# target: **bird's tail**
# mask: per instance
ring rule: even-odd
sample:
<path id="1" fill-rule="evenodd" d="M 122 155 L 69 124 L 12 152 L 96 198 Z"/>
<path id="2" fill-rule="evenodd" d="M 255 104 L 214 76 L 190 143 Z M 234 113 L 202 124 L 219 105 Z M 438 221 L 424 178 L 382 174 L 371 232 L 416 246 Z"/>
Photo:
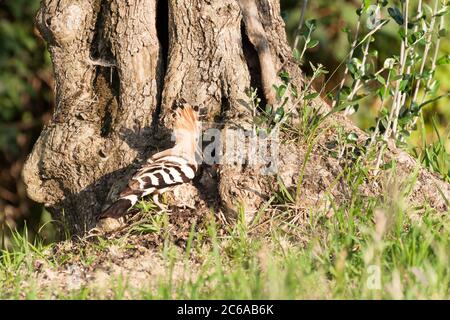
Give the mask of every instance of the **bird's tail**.
<path id="1" fill-rule="evenodd" d="M 132 200 L 125 198 L 120 198 L 111 205 L 104 211 L 100 214 L 98 218 L 100 219 L 109 218 L 113 218 L 117 219 L 134 212 L 130 212 L 129 209 L 133 207 L 135 203 L 134 204 Z"/>

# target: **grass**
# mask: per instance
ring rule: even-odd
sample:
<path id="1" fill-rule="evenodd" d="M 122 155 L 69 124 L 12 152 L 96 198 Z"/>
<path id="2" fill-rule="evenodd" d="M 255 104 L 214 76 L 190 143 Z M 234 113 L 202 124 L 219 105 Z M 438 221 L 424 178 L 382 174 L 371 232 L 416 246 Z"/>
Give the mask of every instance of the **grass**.
<path id="1" fill-rule="evenodd" d="M 278 178 L 279 190 L 273 194 L 251 223 L 246 222 L 244 209 L 239 210 L 237 220 L 219 228 L 218 216 L 211 212 L 200 225 L 193 224 L 185 242 L 180 245 L 171 237 L 169 219 L 166 213 L 154 214 L 152 202 L 140 202 L 143 218 L 132 223 L 126 233 L 112 239 L 96 236 L 86 239 L 48 244 L 47 238 L 52 234 L 47 220 L 36 238 L 30 240 L 27 232 L 11 231 L 9 250 L 0 250 L 0 299 L 346 299 L 449 299 L 449 221 L 447 213 L 438 213 L 425 203 L 418 205 L 410 202 L 412 188 L 417 179 L 417 171 L 399 180 L 395 160 L 382 168 L 381 194 L 369 195 L 361 191 L 367 182 L 373 178 L 368 167 L 376 158 L 369 152 L 354 152 L 360 147 L 354 134 L 347 132 L 337 124 L 337 150 L 330 150 L 329 156 L 342 159 L 346 163 L 325 195 L 327 206 L 299 210 L 295 203 L 301 198 L 303 174 L 317 137 L 323 133 L 324 128 L 312 121 L 320 117 L 305 106 L 297 132 L 287 131 L 286 135 L 306 142 L 307 155 L 299 173 L 299 185 L 289 191 Z M 448 181 L 448 155 L 445 145 L 445 138 L 436 129 L 437 141 L 432 144 L 423 143 L 421 148 L 412 151 L 422 163 Z M 344 185 L 348 195 L 337 202 L 329 191 L 338 182 Z M 145 246 L 146 235 L 159 236 L 163 240 L 159 246 Z"/>
<path id="2" fill-rule="evenodd" d="M 341 128 L 336 128 L 338 149 L 329 154 L 333 157 L 350 157 L 337 179 L 346 186 L 348 196 L 338 202 L 328 191 L 328 205 L 302 211 L 294 204 L 303 191 L 300 183 L 293 191 L 285 188 L 282 181 L 278 179 L 279 191 L 273 194 L 251 224 L 246 222 L 244 209 L 239 210 L 237 220 L 219 228 L 218 216 L 211 212 L 200 225 L 193 224 L 184 244 L 177 244 L 171 236 L 169 219 L 166 213 L 154 214 L 152 202 L 140 202 L 143 218 L 131 224 L 127 232 L 111 239 L 96 236 L 86 239 L 48 244 L 50 221 L 46 221 L 37 237 L 30 239 L 27 232 L 11 231 L 10 249 L 0 251 L 0 299 L 340 299 L 449 299 L 449 242 L 450 234 L 448 214 L 436 212 L 425 203 L 420 206 L 409 201 L 418 172 L 399 180 L 395 160 L 383 169 L 382 194 L 368 195 L 360 191 L 371 178 L 368 158 L 373 157 L 370 153 L 355 155 L 356 140 Z M 422 148 L 413 151 L 424 165 L 440 174 L 446 179 L 448 156 L 441 134 L 433 145 L 423 143 Z M 298 133 L 307 143 L 306 150 L 310 150 L 323 129 L 313 125 L 314 130 L 301 131 L 302 121 Z M 143 247 L 148 234 L 162 238 L 161 245 Z M 303 114 L 304 122 L 309 124 L 315 115 Z M 130 267 L 125 266 L 131 261 L 135 264 Z"/>
<path id="3" fill-rule="evenodd" d="M 424 166 L 440 175 L 443 180 L 450 182 L 450 155 L 447 150 L 447 146 L 450 136 L 450 125 L 445 129 L 443 134 L 439 131 L 436 119 L 432 117 L 433 142 L 427 144 L 427 134 L 422 116 L 420 123 L 421 128 L 420 133 L 421 148 L 416 147 L 412 149 L 412 153 Z"/>
<path id="4" fill-rule="evenodd" d="M 162 246 L 152 250 L 158 259 L 159 272 L 135 282 L 132 274 L 124 273 L 112 274 L 103 281 L 103 289 L 97 287 L 85 276 L 80 276 L 81 284 L 77 284 L 76 270 L 95 270 L 100 256 L 103 268 L 113 260 L 111 252 L 116 251 L 126 254 L 140 245 L 125 236 L 111 240 L 96 237 L 80 246 L 69 241 L 64 244 L 70 247 L 66 250 L 55 250 L 56 244 L 44 245 L 41 240 L 28 241 L 26 233 L 13 232 L 12 242 L 14 250 L 2 251 L 0 258 L 0 299 L 93 299 L 317 299 L 321 298 L 342 299 L 449 299 L 449 222 L 446 214 L 438 214 L 425 205 L 421 208 L 414 207 L 406 201 L 415 179 L 414 174 L 399 185 L 394 165 L 385 181 L 385 193 L 375 197 L 364 196 L 358 191 L 366 172 L 362 165 L 357 164 L 343 173 L 344 178 L 351 187 L 349 199 L 339 204 L 331 202 L 330 209 L 305 212 L 303 224 L 293 223 L 293 218 L 299 214 L 290 206 L 281 203 L 267 207 L 276 210 L 251 224 L 246 223 L 242 211 L 235 223 L 220 232 L 214 213 L 208 217 L 204 229 L 193 225 L 185 246 L 177 246 L 167 235 Z M 169 227 L 166 213 L 155 216 L 148 216 L 130 230 L 131 234 L 166 234 Z M 42 274 L 58 273 L 55 281 L 46 281 Z M 258 233 L 254 231 L 264 225 L 271 225 Z M 285 197 L 275 196 L 279 200 Z"/>

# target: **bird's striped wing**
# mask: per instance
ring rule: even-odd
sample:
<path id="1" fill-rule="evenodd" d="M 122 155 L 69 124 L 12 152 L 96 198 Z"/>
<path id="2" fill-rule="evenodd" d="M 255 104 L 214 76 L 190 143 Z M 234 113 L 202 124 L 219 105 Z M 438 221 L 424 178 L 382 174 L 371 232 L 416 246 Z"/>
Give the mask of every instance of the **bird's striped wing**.
<path id="1" fill-rule="evenodd" d="M 159 194 L 164 192 L 174 186 L 191 181 L 195 176 L 197 168 L 196 164 L 192 164 L 182 157 L 170 155 L 148 162 L 142 167 L 138 171 L 131 179 L 128 184 L 127 188 L 120 193 L 120 198 L 103 213 L 100 217 L 112 217 L 116 218 L 125 215 L 130 208 L 134 206 L 141 197 L 153 194 Z"/>
<path id="2" fill-rule="evenodd" d="M 150 194 L 169 187 L 188 182 L 194 178 L 197 168 L 195 164 L 191 164 L 186 160 L 184 158 L 170 155 L 158 159 L 152 162 L 145 164 L 132 178 L 128 186 L 130 190 L 126 190 L 123 192 L 128 192 L 132 191 L 137 192 L 142 192 L 142 196 Z"/>

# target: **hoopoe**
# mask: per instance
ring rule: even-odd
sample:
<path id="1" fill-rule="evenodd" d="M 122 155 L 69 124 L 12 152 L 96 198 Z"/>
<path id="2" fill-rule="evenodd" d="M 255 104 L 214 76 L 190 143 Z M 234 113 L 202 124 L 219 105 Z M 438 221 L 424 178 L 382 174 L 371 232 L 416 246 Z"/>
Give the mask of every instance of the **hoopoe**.
<path id="1" fill-rule="evenodd" d="M 146 162 L 134 175 L 130 180 L 127 186 L 120 194 L 118 199 L 102 213 L 99 217 L 101 219 L 109 217 L 114 218 L 120 218 L 127 214 L 132 207 L 136 204 L 141 197 L 152 195 L 154 203 L 163 210 L 162 204 L 158 200 L 158 195 L 170 190 L 175 186 L 191 181 L 195 176 L 198 168 L 198 164 L 196 158 L 196 154 L 201 151 L 198 144 L 200 129 L 198 125 L 198 118 L 197 114 L 191 106 L 184 106 L 186 107 L 177 109 L 174 127 L 175 145 L 171 148 L 158 153 L 149 158 Z"/>

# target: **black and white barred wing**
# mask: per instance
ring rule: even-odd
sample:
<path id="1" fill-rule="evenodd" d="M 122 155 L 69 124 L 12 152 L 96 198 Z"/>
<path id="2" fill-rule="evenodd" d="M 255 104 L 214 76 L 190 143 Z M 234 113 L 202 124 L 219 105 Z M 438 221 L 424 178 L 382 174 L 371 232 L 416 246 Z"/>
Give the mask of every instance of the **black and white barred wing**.
<path id="1" fill-rule="evenodd" d="M 196 169 L 196 165 L 188 163 L 188 161 L 181 157 L 173 156 L 166 156 L 150 162 L 140 169 L 132 178 L 130 182 L 129 187 L 135 190 L 143 191 L 142 197 L 154 193 L 163 193 L 166 189 L 176 185 L 189 182 L 195 177 Z"/>
<path id="2" fill-rule="evenodd" d="M 180 157 L 170 155 L 154 160 L 149 160 L 131 179 L 126 189 L 121 192 L 119 199 L 103 212 L 100 218 L 112 217 L 117 218 L 126 214 L 128 210 L 134 206 L 138 202 L 139 198 L 149 195 L 155 195 L 163 193 L 173 187 L 177 185 L 189 182 L 195 177 L 197 166 Z"/>

